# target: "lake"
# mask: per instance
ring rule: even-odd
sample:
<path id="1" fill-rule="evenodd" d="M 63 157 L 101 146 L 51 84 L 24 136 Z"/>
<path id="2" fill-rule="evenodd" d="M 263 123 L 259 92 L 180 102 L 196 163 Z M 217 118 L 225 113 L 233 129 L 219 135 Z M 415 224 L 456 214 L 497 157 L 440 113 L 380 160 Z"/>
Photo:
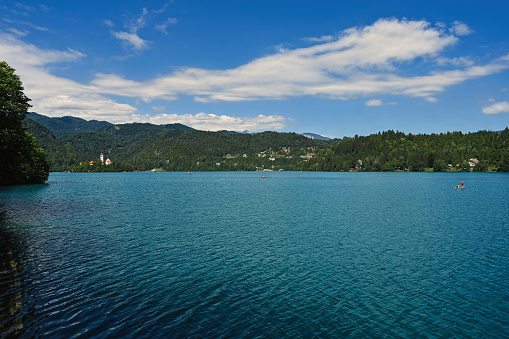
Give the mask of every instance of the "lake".
<path id="1" fill-rule="evenodd" d="M 509 337 L 509 173 L 330 173 L 308 172 L 216 172 L 175 173 L 157 172 L 153 173 L 51 173 L 47 184 L 0 188 L 0 332 L 0 336 L 68 338 L 83 336 L 89 338 L 214 338 L 437 337 Z M 464 178 L 467 189 L 453 189 Z"/>

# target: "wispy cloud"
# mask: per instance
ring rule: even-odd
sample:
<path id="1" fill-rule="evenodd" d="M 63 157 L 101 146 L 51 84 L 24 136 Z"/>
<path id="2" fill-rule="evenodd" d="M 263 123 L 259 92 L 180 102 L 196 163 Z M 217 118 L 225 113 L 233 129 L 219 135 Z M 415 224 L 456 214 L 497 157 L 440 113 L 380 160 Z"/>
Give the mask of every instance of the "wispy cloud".
<path id="1" fill-rule="evenodd" d="M 55 76 L 49 73 L 47 65 L 73 62 L 86 57 L 83 53 L 70 49 L 62 51 L 40 49 L 33 45 L 22 42 L 10 34 L 0 33 L 0 60 L 6 60 L 21 78 L 27 95 L 32 99 L 33 110 L 51 116 L 73 115 L 88 119 L 96 119 L 100 117 L 111 121 L 121 121 L 125 122 L 130 115 L 137 112 L 137 108 L 118 102 L 98 93 L 89 86 L 64 78 Z"/>
<path id="2" fill-rule="evenodd" d="M 141 15 L 136 19 L 132 20 L 128 23 L 127 22 L 126 27 L 131 33 L 135 33 L 141 28 L 145 27 L 146 23 L 146 17 L 148 13 L 148 9 L 144 8 L 143 7 Z"/>
<path id="3" fill-rule="evenodd" d="M 381 19 L 371 26 L 353 28 L 346 30 L 337 38 L 332 41 L 294 50 L 285 49 L 275 54 L 260 58 L 236 68 L 224 70 L 212 70 L 193 68 L 183 68 L 167 75 L 141 82 L 135 82 L 113 74 L 98 74 L 91 84 L 104 93 L 133 97 L 140 96 L 149 100 L 161 98 L 176 98 L 180 95 L 191 95 L 199 102 L 220 101 L 238 101 L 268 99 L 276 100 L 305 95 L 346 100 L 362 96 L 371 96 L 375 94 L 395 94 L 413 97 L 428 98 L 444 91 L 448 87 L 472 79 L 499 72 L 509 67 L 508 59 L 503 57 L 489 64 L 477 66 L 462 57 L 445 62 L 440 53 L 457 42 L 459 38 L 440 27 L 432 27 L 426 21 L 412 21 L 392 19 Z M 438 70 L 427 74 L 400 72 L 398 68 L 403 63 L 407 64 L 419 58 L 429 60 L 437 60 L 457 69 Z"/>
<path id="4" fill-rule="evenodd" d="M 130 80 L 119 74 L 96 74 L 90 83 L 81 83 L 52 75 L 47 64 L 72 62 L 87 57 L 78 51 L 72 50 L 59 51 L 40 48 L 22 41 L 19 34 L 0 33 L 0 59 L 9 62 L 21 76 L 28 96 L 33 99 L 34 110 L 42 114 L 57 116 L 67 115 L 71 113 L 90 118 L 109 118 L 111 122 L 125 122 L 143 119 L 155 121 L 159 120 L 179 119 L 202 129 L 214 130 L 214 126 L 230 121 L 233 130 L 260 130 L 264 127 L 277 130 L 291 121 L 281 116 L 261 116 L 249 118 L 210 115 L 202 113 L 195 115 L 167 115 L 146 116 L 135 107 L 126 103 L 124 98 L 142 99 L 147 102 L 154 100 L 176 100 L 181 96 L 191 96 L 199 102 L 222 101 L 281 100 L 293 97 L 311 96 L 327 99 L 375 98 L 386 94 L 421 98 L 430 102 L 436 102 L 436 96 L 451 86 L 509 69 L 509 55 L 505 55 L 485 64 L 478 65 L 471 59 L 461 56 L 446 59 L 442 54 L 459 41 L 458 24 L 453 24 L 454 30 L 441 26 L 431 26 L 428 22 L 391 19 L 382 19 L 369 26 L 347 29 L 329 41 L 317 42 L 308 47 L 293 49 L 284 49 L 235 68 L 221 70 L 196 68 L 181 68 L 171 73 L 141 81 Z M 126 32 L 114 32 L 114 36 L 127 44 L 134 50 L 147 49 L 150 43 L 135 33 L 146 24 L 144 10 Z M 492 114 L 503 112 L 508 102 L 501 102 L 484 108 L 483 113 Z M 408 65 L 416 61 L 428 63 L 430 67 L 441 65 L 430 72 L 423 72 L 421 66 L 412 71 Z M 395 104 L 373 99 L 367 101 L 365 105 Z M 201 127 L 199 121 L 208 120 L 206 127 Z"/>
<path id="5" fill-rule="evenodd" d="M 437 64 L 441 66 L 451 65 L 456 66 L 471 66 L 475 64 L 473 60 L 471 58 L 467 57 L 457 57 L 451 58 L 441 57 L 437 57 L 436 60 Z"/>
<path id="6" fill-rule="evenodd" d="M 148 48 L 150 42 L 139 37 L 137 33 L 139 29 L 143 28 L 145 25 L 145 19 L 148 13 L 147 9 L 144 7 L 141 14 L 138 18 L 128 21 L 125 26 L 128 31 L 111 31 L 111 34 L 116 38 L 122 41 L 122 42 L 126 47 L 134 49 L 136 51 L 141 51 Z M 109 20 L 104 21 L 108 26 L 112 27 L 114 23 Z"/>
<path id="7" fill-rule="evenodd" d="M 482 113 L 490 115 L 494 114 L 505 113 L 509 113 L 509 102 L 505 101 L 501 101 L 503 102 L 497 102 L 486 107 L 482 108 Z"/>
<path id="8" fill-rule="evenodd" d="M 326 36 L 318 37 L 314 37 L 302 38 L 303 41 L 312 42 L 312 43 L 323 42 L 328 42 L 334 40 L 334 38 L 332 35 L 328 35 Z"/>
<path id="9" fill-rule="evenodd" d="M 103 20 L 104 24 L 105 24 L 109 27 L 113 27 L 115 26 L 113 22 L 110 20 Z"/>
<path id="10" fill-rule="evenodd" d="M 165 114 L 147 115 L 138 113 L 138 109 L 134 106 L 116 101 L 98 92 L 96 87 L 80 83 L 50 74 L 45 66 L 51 63 L 73 62 L 86 56 L 82 53 L 72 50 L 62 51 L 44 50 L 32 45 L 24 43 L 10 34 L 0 33 L 0 59 L 8 61 L 10 65 L 16 69 L 16 73 L 21 76 L 27 95 L 32 99 L 33 110 L 39 113 L 55 117 L 70 115 L 88 119 L 97 119 L 106 120 L 113 123 L 148 122 L 159 124 L 180 123 L 199 129 L 213 131 L 225 129 L 240 131 L 282 130 L 293 120 L 277 115 L 266 116 L 260 115 L 253 117 L 239 117 L 201 113 L 180 115 L 174 114 Z M 163 106 L 151 106 L 153 110 L 160 112 L 167 109 Z"/>
<path id="11" fill-rule="evenodd" d="M 149 21 L 151 16 L 164 13 L 166 10 L 167 4 L 160 9 L 151 11 L 146 8 L 142 8 L 141 14 L 137 17 L 129 20 L 124 24 L 126 31 L 110 31 L 113 36 L 121 41 L 127 47 L 139 52 L 150 47 L 151 42 L 141 38 L 138 32 L 147 26 L 147 22 Z M 167 27 L 171 24 L 177 24 L 177 18 L 168 18 L 161 24 L 155 24 L 153 28 L 167 35 Z M 114 23 L 110 20 L 104 20 L 104 23 L 110 27 L 114 27 Z"/>
<path id="12" fill-rule="evenodd" d="M 24 69 L 28 67 L 40 67 L 42 71 L 46 71 L 42 67 L 52 63 L 71 62 L 75 61 L 85 56 L 83 53 L 70 49 L 62 51 L 47 49 L 41 49 L 31 44 L 28 44 L 23 42 L 13 35 L 0 32 L 0 59 L 19 66 Z"/>
<path id="13" fill-rule="evenodd" d="M 166 107 L 164 106 L 151 106 L 151 108 L 155 111 L 161 112 L 166 110 Z"/>
<path id="14" fill-rule="evenodd" d="M 3 22 L 4 21 L 8 23 L 15 24 L 35 29 L 41 31 L 48 31 L 48 29 L 44 27 L 36 25 L 30 22 L 26 21 L 12 20 L 7 18 L 3 18 Z"/>
<path id="15" fill-rule="evenodd" d="M 30 12 L 34 10 L 34 7 L 32 6 L 22 4 L 22 3 L 17 2 L 16 1 L 15 6 L 18 8 L 22 10 L 24 10 L 28 12 Z"/>
<path id="16" fill-rule="evenodd" d="M 17 29 L 13 28 L 9 28 L 8 31 L 18 36 L 26 36 L 28 33 L 25 31 L 21 31 Z"/>
<path id="17" fill-rule="evenodd" d="M 130 47 L 137 51 L 141 51 L 148 48 L 150 42 L 146 40 L 141 39 L 136 33 L 120 32 L 118 32 L 112 31 L 113 36 L 122 41 L 126 44 L 126 46 Z"/>
<path id="18" fill-rule="evenodd" d="M 154 27 L 155 29 L 160 31 L 164 33 L 164 34 L 168 34 L 167 31 L 167 27 L 170 25 L 176 24 L 177 23 L 177 19 L 175 18 L 168 18 L 161 24 L 156 24 Z"/>
<path id="19" fill-rule="evenodd" d="M 383 105 L 383 101 L 378 99 L 373 99 L 368 101 L 364 104 L 367 106 L 381 106 Z"/>
<path id="20" fill-rule="evenodd" d="M 394 102 L 384 103 L 382 100 L 378 99 L 372 99 L 365 102 L 366 107 L 367 106 L 376 106 L 391 105 L 395 105 L 398 103 Z"/>

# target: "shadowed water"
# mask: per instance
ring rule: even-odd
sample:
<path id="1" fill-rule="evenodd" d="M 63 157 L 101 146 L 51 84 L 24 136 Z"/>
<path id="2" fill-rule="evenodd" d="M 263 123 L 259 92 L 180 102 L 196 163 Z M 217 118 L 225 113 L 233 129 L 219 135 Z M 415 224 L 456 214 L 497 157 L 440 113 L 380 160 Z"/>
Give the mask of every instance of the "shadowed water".
<path id="1" fill-rule="evenodd" d="M 260 173 L 197 173 L 143 173 L 51 174 L 47 185 L 0 188 L 0 243 L 1 249 L 0 298 L 3 311 L 0 315 L 2 335 L 28 337 L 174 337 L 307 337 L 509 337 L 509 175 L 498 173 L 315 173 L 269 172 L 263 180 Z M 461 190 L 451 188 L 462 180 L 469 189 Z"/>

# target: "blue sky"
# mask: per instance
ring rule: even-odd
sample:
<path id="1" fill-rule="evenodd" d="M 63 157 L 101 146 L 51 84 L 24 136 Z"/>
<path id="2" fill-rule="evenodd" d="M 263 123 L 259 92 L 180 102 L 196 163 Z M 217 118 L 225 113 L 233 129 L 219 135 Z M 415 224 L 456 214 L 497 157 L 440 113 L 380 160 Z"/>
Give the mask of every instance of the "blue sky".
<path id="1" fill-rule="evenodd" d="M 509 124 L 509 2 L 503 1 L 297 1 L 182 0 L 166 1 L 7 1 L 0 3 L 0 58 L 16 69 L 33 104 L 32 111 L 54 117 L 68 115 L 117 123 L 138 122 L 165 123 L 182 123 L 201 130 L 276 131 L 312 132 L 332 137 L 367 135 L 390 129 L 411 133 L 436 133 L 452 131 L 502 130 Z"/>

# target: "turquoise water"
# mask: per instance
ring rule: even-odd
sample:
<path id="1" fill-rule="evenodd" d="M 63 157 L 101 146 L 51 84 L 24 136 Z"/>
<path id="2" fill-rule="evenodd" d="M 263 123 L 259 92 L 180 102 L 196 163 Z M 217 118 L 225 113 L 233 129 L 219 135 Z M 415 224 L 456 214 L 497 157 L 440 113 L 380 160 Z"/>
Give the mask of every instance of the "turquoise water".
<path id="1" fill-rule="evenodd" d="M 52 173 L 46 185 L 0 188 L 0 251 L 2 262 L 0 278 L 1 336 L 68 338 L 81 336 L 94 338 L 141 337 L 197 338 L 328 337 L 509 337 L 509 175 L 500 173 L 321 173 L 271 172 L 266 173 L 246 172 L 197 173 Z M 461 190 L 451 188 L 462 180 L 469 189 Z"/>

